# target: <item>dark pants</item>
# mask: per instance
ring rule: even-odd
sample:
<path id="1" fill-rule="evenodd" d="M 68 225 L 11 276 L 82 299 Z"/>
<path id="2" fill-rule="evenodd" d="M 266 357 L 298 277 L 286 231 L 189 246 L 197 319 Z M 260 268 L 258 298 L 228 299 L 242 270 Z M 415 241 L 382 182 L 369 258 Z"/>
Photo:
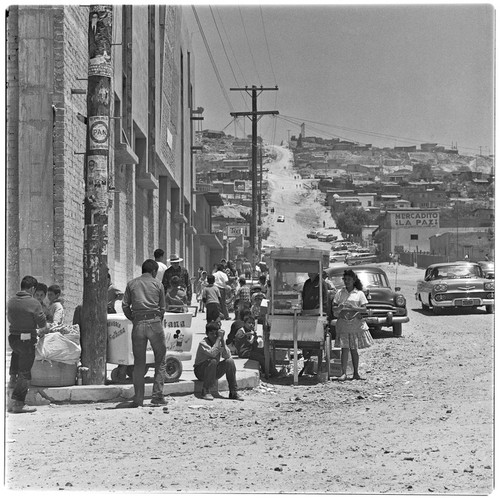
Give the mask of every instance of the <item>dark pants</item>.
<path id="1" fill-rule="evenodd" d="M 236 373 L 236 367 L 233 358 L 229 358 L 219 362 L 215 359 L 208 360 L 198 365 L 194 365 L 194 372 L 199 381 L 203 381 L 203 389 L 209 392 L 211 388 L 217 389 L 217 380 L 225 374 L 229 387 L 230 392 L 237 392 Z"/>
<path id="2" fill-rule="evenodd" d="M 207 303 L 206 306 L 206 318 L 208 323 L 212 321 L 214 321 L 219 317 L 220 311 L 220 304 L 218 303 Z"/>
<path id="3" fill-rule="evenodd" d="M 35 347 L 37 340 L 36 332 L 33 332 L 29 340 L 21 340 L 20 336 L 12 334 L 8 336 L 9 344 L 12 350 L 11 362 L 9 372 L 10 375 L 17 376 L 16 382 L 11 397 L 14 400 L 20 401 L 24 404 L 26 396 L 28 392 L 29 382 L 31 379 L 31 371 L 35 358 Z"/>
<path id="4" fill-rule="evenodd" d="M 159 317 L 146 320 L 142 320 L 134 321 L 132 333 L 132 343 L 134 359 L 133 384 L 134 386 L 134 401 L 142 406 L 144 400 L 146 363 L 146 352 L 148 339 L 154 352 L 155 366 L 155 372 L 152 393 L 152 399 L 155 400 L 163 399 L 163 391 L 166 365 L 165 361 L 166 351 L 166 341 L 161 319 Z"/>

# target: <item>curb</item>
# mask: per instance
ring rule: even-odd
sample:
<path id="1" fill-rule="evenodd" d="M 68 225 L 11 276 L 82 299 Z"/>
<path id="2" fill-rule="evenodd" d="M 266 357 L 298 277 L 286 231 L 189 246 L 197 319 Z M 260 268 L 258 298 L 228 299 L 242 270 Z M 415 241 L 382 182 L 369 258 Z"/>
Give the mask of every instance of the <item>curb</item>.
<path id="1" fill-rule="evenodd" d="M 26 404 L 32 406 L 40 406 L 52 404 L 76 404 L 106 402 L 120 402 L 132 400 L 134 393 L 133 384 L 112 384 L 110 385 L 75 385 L 64 387 L 45 387 L 31 386 L 26 399 Z M 236 375 L 239 390 L 256 388 L 260 384 L 259 363 L 253 360 L 246 360 L 233 357 L 237 371 Z M 191 367 L 184 370 L 181 379 L 173 383 L 164 383 L 164 395 L 186 395 L 200 393 L 202 388 L 202 382 L 197 380 Z M 227 379 L 221 378 L 218 383 L 219 391 L 228 391 Z M 152 381 L 145 384 L 145 399 L 150 398 L 152 393 Z"/>

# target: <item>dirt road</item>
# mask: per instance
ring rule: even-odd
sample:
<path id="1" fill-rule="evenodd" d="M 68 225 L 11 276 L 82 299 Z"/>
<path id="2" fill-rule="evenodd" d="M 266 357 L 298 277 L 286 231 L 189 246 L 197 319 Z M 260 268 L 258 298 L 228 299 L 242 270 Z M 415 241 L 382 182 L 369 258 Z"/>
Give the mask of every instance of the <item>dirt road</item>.
<path id="1" fill-rule="evenodd" d="M 492 316 L 482 312 L 436 316 L 421 312 L 413 296 L 416 278 L 422 271 L 399 266 L 398 283 L 409 300 L 410 322 L 403 327 L 403 338 L 393 338 L 388 330 L 374 335 L 374 347 L 360 352 L 361 370 L 367 377 L 366 381 L 316 383 L 315 377 L 302 377 L 298 386 L 293 386 L 290 377 L 274 382 L 263 382 L 256 390 L 244 392 L 244 402 L 222 399 L 206 402 L 191 396 L 171 398 L 167 413 L 158 409 L 117 410 L 106 404 L 89 405 L 41 406 L 33 415 L 7 415 L 7 485 L 9 489 L 138 491 L 161 492 L 269 492 L 390 493 L 486 494 L 492 491 L 493 462 L 492 453 Z M 394 282 L 395 267 L 387 267 L 389 275 Z"/>
<path id="2" fill-rule="evenodd" d="M 480 310 L 469 314 L 454 313 L 438 316 L 422 311 L 414 296 L 417 280 L 424 270 L 383 264 L 393 285 L 399 285 L 408 302 L 410 322 L 403 326 L 403 336 L 395 339 L 388 329 L 374 335 L 374 347 L 360 351 L 360 370 L 367 380 L 318 383 L 314 377 L 302 377 L 297 387 L 289 377 L 272 382 L 263 381 L 256 390 L 244 392 L 242 402 L 219 399 L 204 402 L 192 396 L 171 398 L 168 410 L 145 408 L 117 411 L 111 404 L 43 406 L 30 415 L 6 415 L 6 486 L 12 490 L 50 490 L 134 492 L 183 492 L 404 494 L 485 495 L 493 490 L 493 317 Z M 304 195 L 300 204 L 294 204 L 295 194 L 279 188 L 283 181 L 269 176 L 275 194 L 284 194 L 280 205 L 287 222 L 277 224 L 269 239 L 280 245 L 297 241 L 322 244 L 305 238 L 307 231 L 300 220 L 305 211 L 320 225 L 324 210 Z"/>

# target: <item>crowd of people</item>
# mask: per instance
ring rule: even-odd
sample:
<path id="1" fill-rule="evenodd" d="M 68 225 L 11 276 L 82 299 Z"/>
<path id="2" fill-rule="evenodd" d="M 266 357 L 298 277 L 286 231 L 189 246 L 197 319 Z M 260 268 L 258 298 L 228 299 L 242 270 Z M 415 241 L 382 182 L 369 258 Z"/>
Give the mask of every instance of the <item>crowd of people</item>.
<path id="1" fill-rule="evenodd" d="M 162 321 L 165 312 L 187 312 L 193 298 L 193 286 L 197 302 L 197 311 L 204 312 L 206 317 L 205 338 L 199 343 L 194 362 L 194 374 L 203 384 L 201 397 L 210 401 L 217 392 L 217 380 L 225 374 L 228 382 L 230 399 L 241 400 L 236 381 L 236 369 L 232 355 L 258 361 L 261 372 L 265 372 L 265 360 L 262 337 L 257 334 L 255 325 L 265 323 L 265 300 L 270 298 L 270 283 L 266 267 L 261 267 L 257 282 L 249 279 L 246 266 L 239 273 L 232 261 L 222 260 L 214 265 L 210 273 L 200 266 L 193 283 L 186 268 L 181 265 L 182 258 L 175 254 L 171 255 L 168 267 L 164 262 L 165 251 L 158 249 L 154 253 L 154 259 L 147 259 L 142 265 L 142 275 L 128 282 L 124 293 L 114 286 L 108 273 L 108 313 L 116 313 L 115 302 L 122 299 L 122 311 L 133 324 L 132 333 L 134 398 L 126 407 L 143 406 L 146 366 L 146 353 L 148 340 L 153 351 L 155 370 L 151 403 L 158 406 L 166 403 L 163 394 L 166 363 L 166 344 Z M 11 391 L 9 412 L 26 413 L 36 410 L 25 405 L 35 354 L 37 338 L 47 333 L 53 326 L 64 323 L 65 317 L 61 288 L 57 285 L 48 286 L 27 275 L 21 282 L 21 290 L 8 302 L 7 313 L 9 324 L 9 344 L 12 350 L 9 387 Z M 341 348 L 342 374 L 337 380 L 346 380 L 348 356 L 351 355 L 354 371 L 354 379 L 360 380 L 358 350 L 370 346 L 373 342 L 363 317 L 367 301 L 361 283 L 351 269 L 345 271 L 343 280 L 346 287 L 334 291 L 324 275 L 311 273 L 302 290 L 302 312 L 307 314 L 318 309 L 320 304 L 320 286 L 322 287 L 323 307 L 330 319 L 337 318 L 335 338 L 335 346 Z M 221 321 L 230 319 L 229 312 L 234 312 L 234 319 L 227 339 Z M 282 375 L 270 359 L 270 376 L 275 377 Z M 73 323 L 79 323 L 79 306 L 75 312 Z M 327 298 L 334 292 L 333 301 Z"/>

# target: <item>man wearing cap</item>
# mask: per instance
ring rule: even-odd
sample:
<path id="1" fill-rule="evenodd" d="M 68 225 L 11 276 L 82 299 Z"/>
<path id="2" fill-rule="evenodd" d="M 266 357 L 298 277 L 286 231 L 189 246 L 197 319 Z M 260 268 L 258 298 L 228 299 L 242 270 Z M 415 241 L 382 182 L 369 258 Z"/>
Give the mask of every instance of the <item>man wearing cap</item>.
<path id="1" fill-rule="evenodd" d="M 10 370 L 9 393 L 11 390 L 11 398 L 8 408 L 9 413 L 29 413 L 37 409 L 26 407 L 25 402 L 31 379 L 31 371 L 35 358 L 35 347 L 37 340 L 37 330 L 41 336 L 47 331 L 46 324 L 46 317 L 39 302 L 33 296 L 38 283 L 33 276 L 25 276 L 20 283 L 21 290 L 7 302 L 7 317 L 9 324 L 9 332 L 8 341 L 12 351 Z"/>
<path id="2" fill-rule="evenodd" d="M 171 265 L 165 271 L 162 282 L 164 287 L 165 295 L 171 286 L 171 280 L 173 276 L 178 276 L 181 284 L 186 290 L 187 305 L 191 305 L 192 293 L 192 288 L 190 279 L 189 274 L 186 268 L 181 267 L 180 263 L 184 260 L 176 254 L 172 254 L 170 258 Z"/>
<path id="3" fill-rule="evenodd" d="M 155 368 L 154 383 L 153 383 L 151 404 L 156 405 L 166 404 L 163 393 L 165 373 L 165 366 L 166 344 L 162 321 L 166 308 L 165 296 L 163 286 L 156 278 L 158 267 L 157 262 L 148 258 L 142 265 L 142 275 L 128 282 L 125 291 L 122 303 L 123 312 L 127 318 L 133 322 L 132 337 L 132 345 L 134 360 L 133 382 L 134 388 L 134 400 L 126 406 L 132 408 L 143 406 L 145 386 L 146 360 L 146 352 L 148 339 L 154 352 Z"/>

